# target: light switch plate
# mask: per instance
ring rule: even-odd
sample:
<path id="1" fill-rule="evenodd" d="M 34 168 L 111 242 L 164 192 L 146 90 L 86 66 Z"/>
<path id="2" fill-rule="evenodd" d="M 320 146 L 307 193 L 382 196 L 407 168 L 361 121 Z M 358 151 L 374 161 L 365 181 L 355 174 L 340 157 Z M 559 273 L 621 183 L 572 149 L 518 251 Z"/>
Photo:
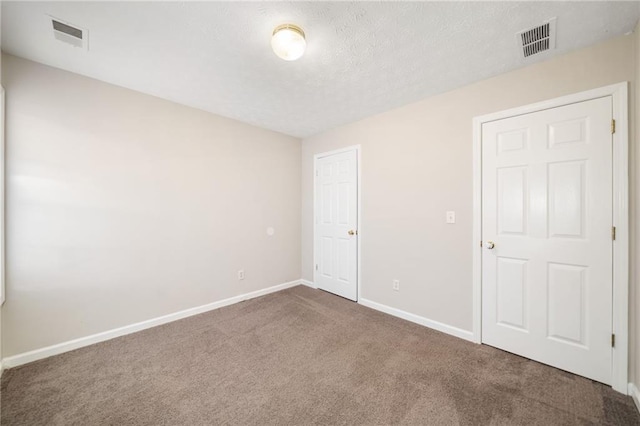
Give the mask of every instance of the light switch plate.
<path id="1" fill-rule="evenodd" d="M 455 215 L 455 211 L 447 211 L 446 214 L 446 223 L 450 224 L 454 224 L 456 222 Z"/>

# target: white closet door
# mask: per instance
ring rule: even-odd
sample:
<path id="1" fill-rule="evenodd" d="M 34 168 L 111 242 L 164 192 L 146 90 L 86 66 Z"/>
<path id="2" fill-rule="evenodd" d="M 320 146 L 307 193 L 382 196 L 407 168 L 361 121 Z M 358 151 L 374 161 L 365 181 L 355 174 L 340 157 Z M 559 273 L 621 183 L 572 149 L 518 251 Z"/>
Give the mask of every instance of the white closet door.
<path id="1" fill-rule="evenodd" d="M 484 123 L 482 132 L 483 226 L 482 285 L 482 342 L 607 384 L 611 383 L 612 287 L 612 98 L 606 97 L 492 122 Z"/>
<path id="2" fill-rule="evenodd" d="M 315 271 L 315 283 L 319 288 L 352 300 L 357 300 L 357 197 L 357 150 L 353 150 L 319 158 L 316 163 L 315 239 L 315 256 L 316 260 Z"/>

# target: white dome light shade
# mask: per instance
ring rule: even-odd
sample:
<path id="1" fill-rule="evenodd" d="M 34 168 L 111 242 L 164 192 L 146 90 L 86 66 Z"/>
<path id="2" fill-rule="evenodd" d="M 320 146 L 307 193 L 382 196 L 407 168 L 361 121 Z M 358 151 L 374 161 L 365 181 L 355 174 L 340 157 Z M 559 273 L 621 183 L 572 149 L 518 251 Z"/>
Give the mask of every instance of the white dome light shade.
<path id="1" fill-rule="evenodd" d="M 277 56 L 287 61 L 293 61 L 299 59 L 304 53 L 306 48 L 306 44 L 304 32 L 300 27 L 290 24 L 285 24 L 276 27 L 273 33 L 271 41 L 271 45 L 274 52 Z"/>

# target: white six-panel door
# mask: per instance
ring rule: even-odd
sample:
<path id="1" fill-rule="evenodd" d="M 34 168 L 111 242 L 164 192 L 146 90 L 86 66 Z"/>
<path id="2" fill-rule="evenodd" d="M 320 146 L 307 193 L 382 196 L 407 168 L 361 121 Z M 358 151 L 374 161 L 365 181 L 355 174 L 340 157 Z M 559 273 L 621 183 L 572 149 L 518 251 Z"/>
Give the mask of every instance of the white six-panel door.
<path id="1" fill-rule="evenodd" d="M 314 214 L 315 226 L 315 284 L 319 288 L 352 300 L 357 301 L 357 221 L 358 217 L 357 152 L 355 149 L 349 151 L 321 157 L 316 159 L 315 194 L 315 210 Z"/>
<path id="2" fill-rule="evenodd" d="M 612 346 L 612 136 L 611 131 L 612 97 L 604 97 L 588 101 L 486 123 L 482 127 L 482 342 L 604 383 L 611 384 Z"/>

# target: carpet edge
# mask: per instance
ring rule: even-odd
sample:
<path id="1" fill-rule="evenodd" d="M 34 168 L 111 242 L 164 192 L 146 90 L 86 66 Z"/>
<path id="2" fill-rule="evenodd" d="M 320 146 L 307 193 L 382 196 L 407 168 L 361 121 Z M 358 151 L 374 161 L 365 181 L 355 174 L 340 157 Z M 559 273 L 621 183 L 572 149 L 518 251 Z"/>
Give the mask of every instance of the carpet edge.
<path id="1" fill-rule="evenodd" d="M 301 278 L 255 291 L 239 295 L 165 315 L 124 326 L 37 349 L 4 358 L 0 361 L 1 370 L 12 368 L 84 347 L 168 323 L 217 309 L 296 286 L 302 284 Z"/>
<path id="2" fill-rule="evenodd" d="M 462 329 L 414 314 L 376 302 L 372 301 L 368 299 L 360 298 L 358 303 L 366 307 L 394 316 L 447 334 L 475 343 L 473 332 Z"/>

